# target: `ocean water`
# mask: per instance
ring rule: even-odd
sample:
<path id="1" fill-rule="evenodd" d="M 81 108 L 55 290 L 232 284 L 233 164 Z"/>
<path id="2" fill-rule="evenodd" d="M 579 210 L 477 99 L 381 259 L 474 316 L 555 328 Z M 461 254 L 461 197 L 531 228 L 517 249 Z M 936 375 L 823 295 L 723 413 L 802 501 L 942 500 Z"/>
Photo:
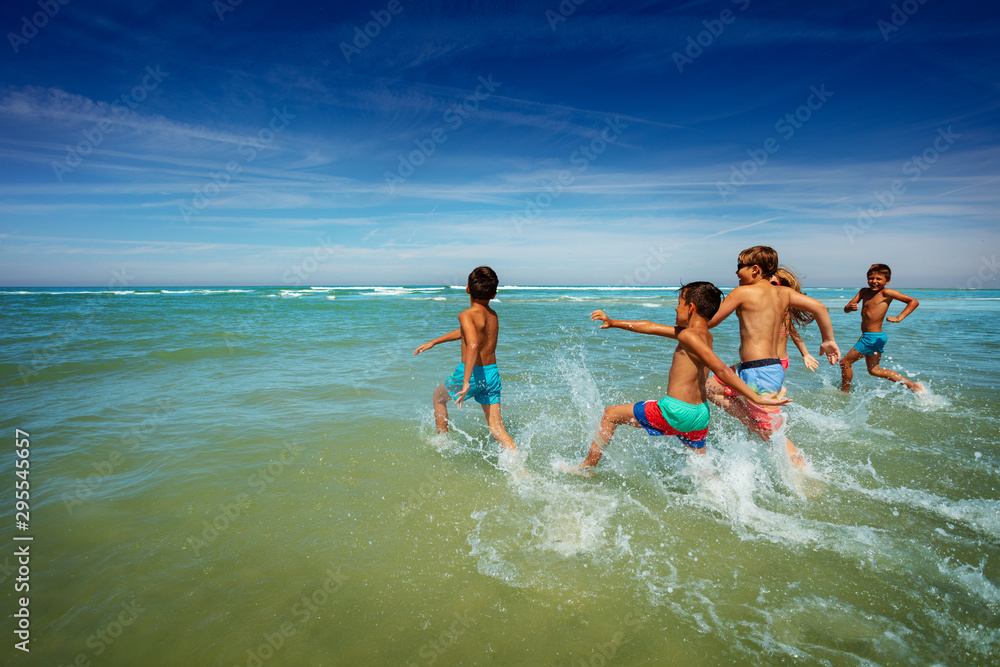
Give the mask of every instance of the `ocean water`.
<path id="1" fill-rule="evenodd" d="M 996 665 L 1000 659 L 1000 495 L 998 291 L 909 290 L 922 304 L 903 324 L 889 324 L 883 364 L 928 385 L 925 397 L 867 375 L 859 361 L 851 395 L 839 392 L 839 366 L 808 372 L 790 346 L 788 433 L 807 457 L 805 472 L 791 470 L 780 448 L 750 437 L 738 423 L 713 407 L 708 455 L 690 456 L 674 438 L 654 438 L 621 426 L 594 476 L 562 474 L 560 465 L 580 462 L 604 406 L 663 396 L 673 340 L 597 329 L 588 313 L 601 307 L 617 318 L 673 322 L 676 293 L 670 288 L 501 288 L 498 301 L 504 422 L 523 453 L 527 479 L 510 474 L 475 402 L 451 412 L 454 428 L 446 437 L 434 433 L 430 394 L 458 363 L 458 342 L 414 356 L 417 345 L 455 328 L 469 297 L 454 287 L 314 287 L 310 288 L 4 289 L 0 355 L 3 389 L 3 542 L 0 563 L 4 628 L 0 662 L 9 665 L 630 665 L 651 664 Z M 859 336 L 859 315 L 841 312 L 857 288 L 808 290 L 830 308 L 838 342 L 845 353 Z M 26 531 L 15 525 L 16 428 L 29 434 L 30 519 Z M 735 319 L 715 329 L 717 354 L 735 363 L 738 336 Z M 23 596 L 29 596 L 30 654 L 14 648 Z M 29 545 L 28 592 L 18 592 L 18 549 Z M 812 324 L 802 334 L 815 354 L 820 339 Z"/>

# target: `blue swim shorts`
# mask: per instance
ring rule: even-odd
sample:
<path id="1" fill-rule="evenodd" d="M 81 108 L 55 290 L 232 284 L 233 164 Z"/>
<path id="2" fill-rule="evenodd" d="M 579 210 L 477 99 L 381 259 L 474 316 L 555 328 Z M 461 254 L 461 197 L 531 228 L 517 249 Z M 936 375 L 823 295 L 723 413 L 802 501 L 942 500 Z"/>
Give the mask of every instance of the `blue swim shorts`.
<path id="1" fill-rule="evenodd" d="M 465 395 L 466 400 L 474 398 L 480 405 L 490 405 L 500 403 L 500 394 L 502 386 L 496 363 L 484 366 L 474 366 L 470 381 L 470 391 Z M 464 363 L 459 363 L 449 378 L 443 384 L 453 400 L 462 389 L 464 378 Z"/>
<path id="2" fill-rule="evenodd" d="M 862 334 L 859 339 L 852 348 L 863 355 L 871 355 L 881 353 L 887 341 L 887 335 L 883 332 L 867 332 Z"/>
<path id="3" fill-rule="evenodd" d="M 776 358 L 771 358 L 741 362 L 731 368 L 750 388 L 761 395 L 774 393 L 781 390 L 785 376 L 785 370 L 780 360 Z M 737 391 L 725 385 L 714 375 L 713 380 L 723 385 L 725 396 L 742 402 L 750 416 L 761 428 L 770 431 L 778 429 L 783 422 L 780 407 L 762 406 L 747 400 Z"/>

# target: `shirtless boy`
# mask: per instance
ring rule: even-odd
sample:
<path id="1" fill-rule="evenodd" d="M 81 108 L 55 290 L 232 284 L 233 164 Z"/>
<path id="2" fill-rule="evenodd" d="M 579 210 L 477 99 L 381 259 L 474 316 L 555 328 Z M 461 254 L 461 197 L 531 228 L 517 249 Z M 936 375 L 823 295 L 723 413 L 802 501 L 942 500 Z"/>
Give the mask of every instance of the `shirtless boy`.
<path id="1" fill-rule="evenodd" d="M 713 336 L 708 329 L 708 321 L 719 308 L 722 293 L 710 282 L 693 282 L 680 287 L 674 327 L 646 321 L 629 321 L 613 320 L 600 310 L 593 311 L 590 319 L 602 321 L 601 329 L 618 328 L 639 333 L 669 337 L 678 340 L 669 370 L 667 394 L 661 401 L 646 401 L 607 407 L 587 456 L 578 468 L 588 470 L 597 465 L 617 426 L 621 424 L 644 428 L 650 435 L 676 435 L 684 445 L 702 455 L 705 451 L 705 439 L 708 431 L 709 411 L 706 401 L 706 380 L 709 369 L 740 394 L 757 403 L 775 406 L 787 404 L 791 400 L 781 396 L 760 396 L 749 387 L 715 355 L 712 349 Z"/>
<path id="2" fill-rule="evenodd" d="M 883 332 L 883 318 L 893 323 L 898 323 L 904 319 L 919 306 L 918 300 L 887 287 L 891 277 L 891 270 L 887 265 L 876 263 L 870 267 L 867 274 L 869 288 L 862 288 L 859 292 L 844 308 L 845 314 L 859 309 L 858 302 L 861 301 L 861 324 L 862 336 L 841 361 L 842 377 L 842 391 L 848 393 L 853 377 L 852 364 L 864 355 L 869 374 L 903 384 L 913 392 L 918 393 L 924 390 L 923 383 L 909 381 L 893 371 L 879 366 L 882 351 L 887 340 L 886 336 Z M 890 305 L 894 298 L 906 304 L 900 315 L 886 317 Z"/>
<path id="3" fill-rule="evenodd" d="M 495 352 L 498 338 L 498 315 L 488 304 L 496 295 L 499 282 L 495 272 L 489 267 L 479 266 L 469 274 L 466 291 L 470 296 L 471 305 L 458 316 L 460 327 L 413 350 L 415 355 L 425 351 L 440 343 L 461 340 L 461 361 L 450 377 L 435 390 L 433 397 L 436 427 L 439 433 L 446 433 L 448 429 L 447 403 L 451 397 L 461 410 L 465 398 L 474 398 L 482 407 L 492 435 L 506 451 L 516 449 L 514 442 L 503 426 L 500 405 L 501 380 L 497 369 Z"/>
<path id="4" fill-rule="evenodd" d="M 740 363 L 732 368 L 746 384 L 762 394 L 775 392 L 782 388 L 785 373 L 778 356 L 779 336 L 785 313 L 791 308 L 813 314 L 822 338 L 819 354 L 827 356 L 830 364 L 835 364 L 840 356 L 834 337 L 831 320 L 827 309 L 818 301 L 788 287 L 772 285 L 768 279 L 779 269 L 777 252 L 768 246 L 755 246 L 740 252 L 736 273 L 739 283 L 726 297 L 718 311 L 707 325 L 713 328 L 735 311 L 739 321 L 740 339 Z M 708 398 L 740 420 L 752 432 L 767 440 L 783 421 L 780 410 L 772 408 L 766 409 L 744 400 L 722 384 L 717 377 L 708 384 Z M 786 437 L 786 450 L 792 462 L 799 467 L 805 465 L 801 454 Z"/>

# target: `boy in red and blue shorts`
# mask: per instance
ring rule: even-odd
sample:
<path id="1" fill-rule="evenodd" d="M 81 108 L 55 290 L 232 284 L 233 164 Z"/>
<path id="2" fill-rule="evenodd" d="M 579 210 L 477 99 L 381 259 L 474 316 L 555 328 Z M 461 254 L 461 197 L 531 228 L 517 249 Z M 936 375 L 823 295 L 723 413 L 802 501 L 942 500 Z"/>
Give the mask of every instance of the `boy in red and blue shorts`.
<path id="1" fill-rule="evenodd" d="M 704 453 L 709 421 L 706 388 L 707 373 L 710 369 L 725 383 L 750 401 L 761 405 L 780 406 L 791 402 L 782 395 L 761 395 L 754 391 L 717 357 L 712 350 L 713 337 L 708 328 L 708 322 L 720 307 L 722 293 L 710 282 L 694 282 L 682 286 L 679 293 L 674 326 L 662 325 L 647 321 L 624 321 L 611 319 L 601 310 L 594 311 L 590 319 L 603 322 L 601 328 L 619 328 L 640 333 L 675 338 L 678 342 L 674 351 L 668 378 L 667 396 L 658 401 L 646 401 L 607 407 L 587 456 L 578 468 L 588 470 L 596 466 L 618 425 L 624 424 L 645 429 L 650 435 L 674 435 L 695 452 Z"/>

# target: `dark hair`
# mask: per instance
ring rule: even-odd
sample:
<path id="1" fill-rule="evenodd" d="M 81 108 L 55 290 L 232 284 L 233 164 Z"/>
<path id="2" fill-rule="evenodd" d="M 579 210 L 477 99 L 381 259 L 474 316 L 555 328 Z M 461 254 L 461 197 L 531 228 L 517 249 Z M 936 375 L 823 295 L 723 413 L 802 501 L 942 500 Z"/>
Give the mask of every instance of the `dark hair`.
<path id="1" fill-rule="evenodd" d="M 773 248 L 766 246 L 755 246 L 744 250 L 739 254 L 738 263 L 744 265 L 757 265 L 761 270 L 762 275 L 769 278 L 778 270 L 778 254 Z"/>
<path id="2" fill-rule="evenodd" d="M 468 281 L 469 292 L 472 298 L 478 300 L 489 300 L 496 296 L 499 281 L 495 272 L 489 266 L 480 266 L 475 269 L 469 274 Z"/>
<path id="3" fill-rule="evenodd" d="M 877 263 L 871 265 L 866 274 L 867 276 L 873 273 L 879 273 L 884 275 L 887 281 L 891 280 L 891 271 L 890 267 L 885 264 Z"/>
<path id="4" fill-rule="evenodd" d="M 697 281 L 682 285 L 679 290 L 680 295 L 687 303 L 694 303 L 696 312 L 701 316 L 709 320 L 716 314 L 720 307 L 722 299 L 722 293 L 713 283 L 705 281 Z"/>

